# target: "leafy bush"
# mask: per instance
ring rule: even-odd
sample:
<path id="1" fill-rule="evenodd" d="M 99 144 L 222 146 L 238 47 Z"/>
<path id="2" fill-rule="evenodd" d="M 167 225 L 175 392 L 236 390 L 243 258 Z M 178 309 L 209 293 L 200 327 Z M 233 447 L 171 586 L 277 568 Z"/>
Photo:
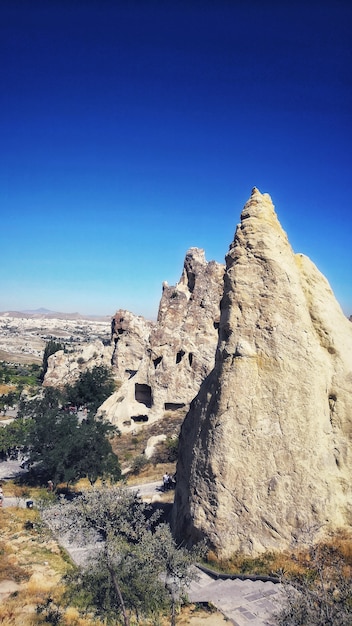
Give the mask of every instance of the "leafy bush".
<path id="1" fill-rule="evenodd" d="M 137 456 L 136 456 L 133 461 L 131 470 L 133 474 L 138 475 L 142 470 L 148 463 L 148 459 L 142 454 Z"/>
<path id="2" fill-rule="evenodd" d="M 63 616 L 63 612 L 61 608 L 56 604 L 50 596 L 43 602 L 37 605 L 36 610 L 37 614 L 42 616 L 45 622 L 51 624 L 51 626 L 58 626 L 62 623 L 61 621 Z"/>
<path id="3" fill-rule="evenodd" d="M 168 436 L 164 442 L 160 442 L 157 446 L 152 458 L 153 464 L 173 463 L 173 462 L 177 461 L 178 455 L 178 437 L 174 437 Z"/>

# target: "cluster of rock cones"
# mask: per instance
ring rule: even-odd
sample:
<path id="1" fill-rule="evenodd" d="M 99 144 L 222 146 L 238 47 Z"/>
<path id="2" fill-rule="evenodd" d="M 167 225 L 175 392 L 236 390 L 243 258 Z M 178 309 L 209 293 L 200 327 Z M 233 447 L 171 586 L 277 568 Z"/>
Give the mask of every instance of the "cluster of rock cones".
<path id="1" fill-rule="evenodd" d="M 205 260 L 204 251 L 192 247 L 187 253 L 181 278 L 175 287 L 164 283 L 157 321 L 153 323 L 120 309 L 112 319 L 112 342 L 110 347 L 90 347 L 102 362 L 111 360 L 121 387 L 100 407 L 122 432 L 134 432 L 174 411 L 188 412 L 181 430 L 173 522 L 176 536 L 191 543 L 205 536 L 219 556 L 227 556 L 238 550 L 252 555 L 268 549 L 284 549 L 306 536 L 313 539 L 336 528 L 346 528 L 352 523 L 352 325 L 343 313 L 326 279 L 306 256 L 294 253 L 278 220 L 270 196 L 254 189 L 244 209 L 226 258 L 226 266 Z M 59 369 L 69 373 L 68 357 L 59 353 L 49 359 L 48 382 L 60 381 Z"/>

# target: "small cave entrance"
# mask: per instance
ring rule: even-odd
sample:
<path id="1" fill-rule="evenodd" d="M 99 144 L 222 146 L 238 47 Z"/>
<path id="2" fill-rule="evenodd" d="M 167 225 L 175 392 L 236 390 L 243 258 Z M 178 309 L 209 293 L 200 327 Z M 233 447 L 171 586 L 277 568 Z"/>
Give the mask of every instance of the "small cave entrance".
<path id="1" fill-rule="evenodd" d="M 137 371 L 138 370 L 126 369 L 125 371 L 128 375 L 129 373 L 129 379 L 130 379 L 136 375 Z"/>
<path id="2" fill-rule="evenodd" d="M 181 349 L 178 353 L 177 351 L 176 360 L 176 364 L 179 364 L 180 363 L 182 359 L 185 354 L 185 353 L 186 352 Z"/>
<path id="3" fill-rule="evenodd" d="M 136 383 L 135 386 L 135 400 L 140 403 L 144 404 L 147 408 L 151 408 L 152 404 L 152 391 L 150 386 L 146 384 L 142 384 Z"/>
<path id="4" fill-rule="evenodd" d="M 188 357 L 190 368 L 192 365 L 193 359 L 193 355 L 194 354 L 190 353 L 189 352 Z"/>
<path id="5" fill-rule="evenodd" d="M 193 293 L 195 285 L 195 279 L 196 277 L 194 272 L 189 271 L 187 276 L 188 280 L 188 287 L 190 292 Z"/>
<path id="6" fill-rule="evenodd" d="M 136 423 L 143 423 L 148 422 L 148 416 L 146 415 L 138 415 L 134 416 L 131 416 L 131 420 Z"/>
<path id="7" fill-rule="evenodd" d="M 156 370 L 157 366 L 161 363 L 163 357 L 161 356 L 158 357 L 154 359 L 153 360 L 154 367 Z"/>
<path id="8" fill-rule="evenodd" d="M 185 407 L 185 403 L 173 403 L 169 402 L 171 403 L 165 403 L 164 406 L 164 410 L 166 411 L 170 410 L 169 411 L 177 410 Z"/>

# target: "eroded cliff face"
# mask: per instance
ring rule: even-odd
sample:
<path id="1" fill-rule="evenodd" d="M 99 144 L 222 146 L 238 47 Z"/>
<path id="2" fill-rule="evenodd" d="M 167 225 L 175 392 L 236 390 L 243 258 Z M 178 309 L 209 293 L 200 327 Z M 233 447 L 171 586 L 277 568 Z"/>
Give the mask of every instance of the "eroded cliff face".
<path id="1" fill-rule="evenodd" d="M 217 352 L 214 370 L 203 383 L 182 426 L 173 519 L 174 531 L 178 538 L 190 542 L 206 536 L 215 551 L 224 558 L 238 550 L 253 555 L 267 549 L 284 549 L 308 531 L 313 537 L 331 528 L 342 527 L 352 523 L 352 326 L 343 314 L 326 280 L 306 256 L 294 254 L 276 216 L 270 197 L 255 189 L 245 207 L 227 256 Z"/>
<path id="2" fill-rule="evenodd" d="M 82 372 L 95 366 L 99 366 L 103 365 L 110 368 L 113 350 L 110 345 L 104 345 L 102 341 L 97 340 L 67 352 L 60 350 L 49 357 L 48 362 L 48 369 L 43 384 L 44 386 L 63 387 L 67 384 L 71 384 L 77 380 Z"/>
<path id="3" fill-rule="evenodd" d="M 118 389 L 100 408 L 111 422 L 118 426 L 121 432 L 135 431 L 165 416 L 165 412 L 181 410 L 186 413 L 203 380 L 214 367 L 220 312 L 220 302 L 223 290 L 224 265 L 212 261 L 207 263 L 203 249 L 192 248 L 187 251 L 180 281 L 173 287 L 164 282 L 157 322 L 152 322 L 125 310 L 118 310 L 112 320 L 111 345 L 105 346 L 100 340 L 68 352 L 60 351 L 49 357 L 44 384 L 59 387 L 77 380 L 80 373 L 97 365 L 112 365 Z"/>
<path id="4" fill-rule="evenodd" d="M 197 248 L 191 248 L 186 255 L 182 275 L 176 286 L 169 286 L 164 282 L 157 322 L 153 324 L 125 311 L 118 311 L 113 320 L 112 335 L 115 346 L 112 360 L 117 378 L 122 381 L 121 387 L 101 407 L 110 421 L 117 425 L 122 432 L 134 431 L 161 418 L 168 411 L 187 410 L 191 401 L 197 393 L 202 382 L 213 368 L 217 343 L 220 312 L 220 301 L 223 290 L 224 266 L 218 263 L 205 261 L 204 251 Z"/>

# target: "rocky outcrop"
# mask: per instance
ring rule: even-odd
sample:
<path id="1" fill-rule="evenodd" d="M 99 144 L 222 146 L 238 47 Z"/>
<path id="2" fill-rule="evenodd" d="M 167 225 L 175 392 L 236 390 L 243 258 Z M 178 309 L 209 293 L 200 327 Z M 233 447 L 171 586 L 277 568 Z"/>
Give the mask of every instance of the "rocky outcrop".
<path id="1" fill-rule="evenodd" d="M 294 254 L 276 216 L 270 197 L 255 189 L 244 208 L 234 238 L 227 255 L 218 344 L 214 369 L 201 386 L 181 429 L 173 523 L 176 536 L 184 541 L 192 542 L 204 536 L 221 558 L 238 551 L 254 555 L 266 550 L 287 548 L 306 532 L 313 538 L 332 528 L 343 527 L 352 524 L 352 326 L 340 309 L 327 281 L 307 257 Z"/>
<path id="2" fill-rule="evenodd" d="M 164 283 L 157 321 L 154 325 L 125 311 L 118 311 L 113 320 L 113 341 L 115 345 L 112 359 L 116 375 L 122 382 L 121 388 L 101 406 L 110 421 L 117 425 L 121 431 L 137 430 L 145 424 L 149 424 L 161 418 L 168 411 L 182 410 L 187 411 L 190 402 L 197 393 L 202 382 L 213 368 L 218 335 L 218 328 L 220 313 L 220 301 L 223 289 L 224 266 L 212 261 L 207 263 L 203 250 L 192 248 L 186 254 L 182 275 L 175 287 Z"/>
<path id="3" fill-rule="evenodd" d="M 218 335 L 220 312 L 220 301 L 223 289 L 224 265 L 212 261 L 207 263 L 203 250 L 192 248 L 186 254 L 181 280 L 173 287 L 164 282 L 157 322 L 152 322 L 125 310 L 118 310 L 112 320 L 111 345 L 105 345 L 99 340 L 65 351 L 60 351 L 49 357 L 44 384 L 59 387 L 76 380 L 81 372 L 98 365 L 112 365 L 118 389 L 100 408 L 111 422 L 118 426 L 121 432 L 134 431 L 163 417 L 167 411 L 182 411 L 186 413 L 203 380 L 213 368 Z"/>
<path id="4" fill-rule="evenodd" d="M 130 312 L 125 310 L 118 310 L 112 320 L 112 343 L 114 347 L 112 358 L 112 363 L 117 378 L 121 381 L 127 380 L 136 374 L 149 348 L 149 340 L 150 334 L 155 325 L 141 316 L 137 316 Z"/>
<path id="5" fill-rule="evenodd" d="M 103 365 L 110 367 L 113 350 L 111 346 L 104 345 L 102 341 L 97 340 L 69 351 L 60 350 L 49 357 L 48 362 L 48 369 L 45 376 L 44 382 L 44 386 L 62 387 L 67 384 L 71 384 L 77 380 L 82 372 L 95 366 Z"/>

